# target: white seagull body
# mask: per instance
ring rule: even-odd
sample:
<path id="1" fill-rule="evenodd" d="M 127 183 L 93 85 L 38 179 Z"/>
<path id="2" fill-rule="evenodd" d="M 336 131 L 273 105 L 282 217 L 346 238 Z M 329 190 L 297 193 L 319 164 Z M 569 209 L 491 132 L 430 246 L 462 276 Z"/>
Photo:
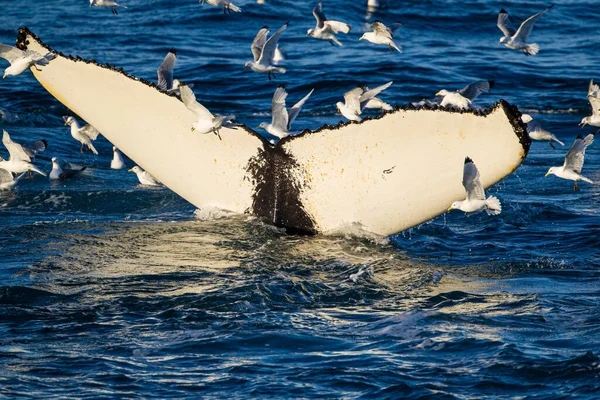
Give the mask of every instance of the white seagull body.
<path id="1" fill-rule="evenodd" d="M 151 175 L 147 172 L 142 169 L 138 166 L 134 166 L 133 168 L 128 171 L 130 172 L 134 172 L 136 175 L 139 181 L 142 185 L 153 186 L 160 186 L 160 183 Z"/>
<path id="2" fill-rule="evenodd" d="M 259 128 L 265 129 L 268 133 L 281 139 L 289 135 L 290 129 L 292 124 L 296 118 L 304 104 L 313 93 L 314 89 L 310 91 L 307 95 L 294 105 L 288 112 L 285 101 L 288 95 L 288 94 L 283 85 L 280 85 L 276 90 L 273 95 L 271 111 L 272 115 L 272 123 L 260 123 Z"/>
<path id="3" fill-rule="evenodd" d="M 218 115 L 214 115 L 207 109 L 197 101 L 194 94 L 190 88 L 184 85 L 180 87 L 181 99 L 187 108 L 197 116 L 197 121 L 192 124 L 192 130 L 202 134 L 204 134 L 212 132 L 219 136 L 219 130 L 225 123 L 229 122 L 236 117 L 232 115 L 226 116 Z"/>
<path id="4" fill-rule="evenodd" d="M 594 182 L 582 175 L 581 175 L 584 159 L 585 151 L 588 146 L 593 143 L 595 134 L 592 133 L 583 138 L 580 134 L 575 140 L 565 157 L 565 160 L 563 166 L 557 167 L 551 167 L 548 171 L 545 176 L 552 174 L 561 178 L 575 181 L 574 186 L 574 190 L 578 190 L 578 186 L 577 182 L 580 180 L 590 183 Z"/>
<path id="5" fill-rule="evenodd" d="M 393 28 L 389 28 L 379 21 L 375 21 L 371 26 L 374 32 L 368 32 L 364 34 L 359 40 L 363 40 L 364 39 L 372 43 L 377 44 L 381 44 L 388 45 L 390 51 L 396 50 L 401 53 L 402 51 L 402 47 L 393 41 L 394 33 L 401 25 L 400 23 L 393 24 Z"/>
<path id="6" fill-rule="evenodd" d="M 113 159 L 111 160 L 110 167 L 112 169 L 121 169 L 125 168 L 125 163 L 121 154 L 119 150 L 114 146 L 113 147 Z"/>
<path id="7" fill-rule="evenodd" d="M 494 85 L 494 81 L 479 81 L 470 84 L 460 90 L 453 92 L 444 89 L 435 94 L 438 96 L 442 96 L 443 98 L 440 105 L 444 107 L 451 106 L 461 109 L 469 109 L 473 100 L 478 97 L 481 93 L 488 92 Z"/>
<path id="8" fill-rule="evenodd" d="M 101 7 L 110 8 L 112 13 L 115 15 L 118 15 L 117 7 L 126 8 L 128 7 L 118 4 L 116 1 L 112 0 L 90 0 L 90 7 L 93 6 Z"/>
<path id="9" fill-rule="evenodd" d="M 9 153 L 9 159 L 5 160 L 0 157 L 0 168 L 4 169 L 12 173 L 21 173 L 31 171 L 35 172 L 43 176 L 47 175 L 31 163 L 32 157 L 28 151 L 21 145 L 12 141 L 7 131 L 3 130 L 2 142 L 8 151 Z"/>
<path id="10" fill-rule="evenodd" d="M 0 43 L 0 57 L 6 59 L 11 65 L 5 69 L 3 77 L 10 76 L 15 76 L 20 74 L 31 67 L 43 66 L 48 65 L 51 60 L 55 58 L 53 54 L 48 52 L 44 56 L 34 51 L 27 50 L 23 51 L 15 47 L 3 44 Z"/>
<path id="11" fill-rule="evenodd" d="M 498 15 L 497 24 L 498 27 L 505 35 L 500 39 L 498 44 L 502 44 L 511 49 L 518 50 L 522 50 L 525 55 L 536 55 L 539 51 L 539 47 L 536 43 L 528 44 L 526 42 L 530 34 L 537 19 L 553 7 L 553 4 L 542 11 L 530 17 L 521 24 L 518 29 L 515 29 L 509 18 L 508 14 L 503 8 Z"/>
<path id="12" fill-rule="evenodd" d="M 81 143 L 80 152 L 81 154 L 83 151 L 83 147 L 84 145 L 95 154 L 99 154 L 93 145 L 92 141 L 97 139 L 99 132 L 98 130 L 89 124 L 87 124 L 80 128 L 78 122 L 71 116 L 63 116 L 63 120 L 65 121 L 65 125 L 70 125 L 70 133 L 73 138 Z"/>
<path id="13" fill-rule="evenodd" d="M 538 121 L 534 121 L 532 117 L 528 114 L 522 114 L 521 118 L 523 122 L 527 124 L 527 131 L 530 137 L 535 140 L 542 141 L 548 141 L 548 144 L 553 148 L 552 140 L 556 142 L 563 146 L 564 146 L 564 143 L 557 139 L 555 135 L 544 129 Z"/>
<path id="14" fill-rule="evenodd" d="M 51 161 L 52 161 L 52 169 L 48 177 L 52 180 L 63 180 L 75 177 L 85 170 L 87 167 L 85 166 L 79 169 L 75 169 L 68 167 L 61 167 L 56 157 L 53 157 Z"/>
<path id="15" fill-rule="evenodd" d="M 238 7 L 231 2 L 230 1 L 222 0 L 201 0 L 201 4 L 207 3 L 214 6 L 219 6 L 223 7 L 223 13 L 227 13 L 227 12 L 231 13 L 232 11 L 237 12 L 241 12 L 241 8 Z"/>
<path id="16" fill-rule="evenodd" d="M 466 191 L 467 195 L 466 199 L 462 201 L 455 201 L 448 209 L 448 211 L 455 209 L 461 210 L 468 214 L 476 213 L 485 210 L 488 215 L 497 215 L 501 213 L 501 205 L 499 200 L 495 197 L 491 196 L 486 199 L 484 190 L 480 180 L 480 175 L 478 170 L 473 161 L 467 156 L 464 163 L 462 183 Z"/>
<path id="17" fill-rule="evenodd" d="M 0 190 L 8 190 L 13 188 L 17 183 L 26 173 L 24 172 L 19 175 L 15 178 L 11 172 L 3 168 L 0 168 Z"/>
<path id="18" fill-rule="evenodd" d="M 360 115 L 370 100 L 374 99 L 378 94 L 392 85 L 393 81 L 391 81 L 383 85 L 370 90 L 366 87 L 357 87 L 344 94 L 344 103 L 340 102 L 336 103 L 337 108 L 343 116 L 349 120 L 357 122 L 361 120 Z M 371 104 L 375 105 L 376 103 Z"/>
<path id="19" fill-rule="evenodd" d="M 592 108 L 592 115 L 584 118 L 580 121 L 580 126 L 591 125 L 591 126 L 600 127 L 600 88 L 597 84 L 593 84 L 593 78 L 590 82 L 587 96 L 589 101 Z"/>
<path id="20" fill-rule="evenodd" d="M 342 33 L 346 34 L 350 32 L 351 28 L 348 24 L 337 21 L 328 20 L 322 10 L 322 4 L 320 1 L 317 6 L 313 10 L 313 14 L 317 22 L 316 27 L 307 31 L 307 36 L 311 36 L 315 38 L 329 41 L 332 45 L 336 44 L 342 47 L 342 43 L 334 36 L 338 33 Z"/>
<path id="21" fill-rule="evenodd" d="M 267 73 L 270 81 L 272 74 L 275 78 L 275 73 L 284 73 L 286 72 L 285 68 L 274 66 L 274 58 L 280 35 L 287 28 L 288 24 L 287 22 L 267 40 L 267 36 L 269 32 L 268 27 L 264 27 L 260 29 L 252 43 L 251 48 L 253 55 L 253 61 L 249 61 L 245 64 L 244 69 L 251 68 L 253 71 L 261 73 Z"/>

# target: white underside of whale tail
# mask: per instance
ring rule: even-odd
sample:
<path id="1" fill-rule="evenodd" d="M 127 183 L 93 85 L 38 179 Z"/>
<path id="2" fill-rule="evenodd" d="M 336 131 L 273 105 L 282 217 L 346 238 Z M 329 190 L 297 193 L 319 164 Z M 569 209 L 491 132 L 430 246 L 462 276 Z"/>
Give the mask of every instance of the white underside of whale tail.
<path id="1" fill-rule="evenodd" d="M 463 197 L 462 166 L 467 155 L 476 160 L 482 185 L 487 188 L 513 172 L 520 164 L 527 153 L 530 141 L 517 109 L 505 102 L 497 103 L 488 113 L 466 112 L 459 113 L 443 109 L 397 109 L 376 118 L 303 132 L 298 135 L 285 137 L 273 146 L 257 133 L 244 126 L 220 128 L 219 135 L 201 135 L 190 130 L 197 117 L 178 98 L 160 91 L 155 85 L 130 76 L 118 69 L 57 54 L 56 58 L 39 71 L 33 70 L 33 74 L 47 90 L 82 119 L 94 126 L 121 151 L 165 185 L 198 208 L 214 207 L 239 213 L 251 213 L 293 232 L 316 233 L 332 231 L 341 226 L 357 223 L 366 231 L 385 236 L 413 227 L 444 213 L 455 199 Z M 24 27 L 19 33 L 18 44 L 43 54 L 50 50 Z"/>

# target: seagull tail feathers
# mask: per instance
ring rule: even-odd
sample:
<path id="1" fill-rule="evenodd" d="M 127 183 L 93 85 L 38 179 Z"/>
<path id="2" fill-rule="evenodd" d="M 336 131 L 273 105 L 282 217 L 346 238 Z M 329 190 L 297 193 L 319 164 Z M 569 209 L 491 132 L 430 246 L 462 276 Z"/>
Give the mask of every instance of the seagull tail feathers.
<path id="1" fill-rule="evenodd" d="M 389 45 L 396 50 L 401 53 L 402 53 L 402 46 L 398 45 L 393 41 L 390 40 L 390 41 Z"/>
<path id="2" fill-rule="evenodd" d="M 552 136 L 552 140 L 558 143 L 563 146 L 564 146 L 564 143 L 556 138 L 553 134 Z"/>
<path id="3" fill-rule="evenodd" d="M 96 149 L 91 142 L 87 144 L 88 148 L 96 155 L 98 155 L 98 153 Z"/>
<path id="4" fill-rule="evenodd" d="M 539 46 L 535 43 L 531 44 L 530 44 L 523 50 L 526 55 L 536 55 L 539 51 Z"/>
<path id="5" fill-rule="evenodd" d="M 31 170 L 45 177 L 46 175 L 47 177 L 47 174 L 40 170 L 36 167 L 35 166 L 31 166 Z"/>
<path id="6" fill-rule="evenodd" d="M 489 215 L 497 215 L 501 213 L 502 209 L 499 199 L 493 196 L 491 196 L 486 199 L 486 213 Z"/>
<path id="7" fill-rule="evenodd" d="M 227 3 L 227 8 L 235 12 L 241 12 L 241 8 L 231 3 Z"/>
<path id="8" fill-rule="evenodd" d="M 273 70 L 273 72 L 282 74 L 286 72 L 286 69 L 282 67 L 277 67 L 277 68 Z"/>

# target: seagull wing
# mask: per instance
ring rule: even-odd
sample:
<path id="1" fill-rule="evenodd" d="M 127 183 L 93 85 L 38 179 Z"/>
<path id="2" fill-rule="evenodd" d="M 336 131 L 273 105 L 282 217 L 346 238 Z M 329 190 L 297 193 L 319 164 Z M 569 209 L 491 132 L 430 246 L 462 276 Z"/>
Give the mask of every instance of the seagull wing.
<path id="1" fill-rule="evenodd" d="M 360 101 L 359 100 L 364 91 L 364 89 L 360 87 L 357 87 L 348 92 L 344 94 L 345 105 L 352 111 L 357 114 L 361 113 Z"/>
<path id="2" fill-rule="evenodd" d="M 60 179 L 68 179 L 73 177 L 79 174 L 84 171 L 87 167 L 85 166 L 79 169 L 63 169 L 63 171 L 59 176 Z"/>
<path id="3" fill-rule="evenodd" d="M 530 17 L 521 24 L 515 35 L 515 39 L 525 42 L 530 34 L 535 23 L 538 18 L 552 8 L 555 5 L 551 5 L 542 11 Z"/>
<path id="4" fill-rule="evenodd" d="M 288 95 L 288 94 L 283 85 L 280 85 L 275 91 L 272 101 L 272 105 L 271 109 L 272 115 L 272 125 L 280 130 L 284 131 L 288 131 L 288 122 L 289 118 L 288 113 L 286 109 L 286 105 L 285 101 Z"/>
<path id="5" fill-rule="evenodd" d="M 351 29 L 350 25 L 347 24 L 342 22 L 329 20 L 325 22 L 324 26 L 325 24 L 329 29 L 330 31 L 336 34 L 340 32 L 345 33 L 345 34 L 349 33 Z"/>
<path id="6" fill-rule="evenodd" d="M 503 32 L 506 37 L 512 37 L 517 31 L 516 29 L 510 20 L 507 12 L 503 9 L 498 13 L 497 25 L 499 29 Z"/>
<path id="7" fill-rule="evenodd" d="M 212 120 L 214 117 L 210 111 L 205 107 L 196 101 L 196 98 L 193 92 L 189 87 L 184 85 L 180 87 L 181 99 L 182 101 L 189 110 L 196 114 L 199 119 L 208 119 Z"/>
<path id="8" fill-rule="evenodd" d="M 38 152 L 41 152 L 47 149 L 48 145 L 48 144 L 47 140 L 43 139 L 41 140 L 40 140 L 24 144 L 22 146 L 24 150 L 30 157 L 34 157 Z"/>
<path id="9" fill-rule="evenodd" d="M 5 59 L 11 63 L 15 60 L 24 56 L 25 52 L 15 47 L 9 45 L 1 44 L 0 42 L 0 57 L 4 58 Z"/>
<path id="10" fill-rule="evenodd" d="M 381 92 L 389 87 L 393 84 L 393 81 L 390 81 L 390 82 L 372 89 L 365 88 L 365 89 L 359 98 L 359 102 L 361 105 L 361 110 L 367 102 L 371 99 L 376 96 Z"/>
<path id="11" fill-rule="evenodd" d="M 20 160 L 28 162 L 32 162 L 30 157 L 20 144 L 13 142 L 10 137 L 7 131 L 5 129 L 3 132 L 2 142 L 8 151 L 10 155 L 10 160 Z"/>
<path id="12" fill-rule="evenodd" d="M 175 65 L 176 59 L 176 51 L 173 49 L 168 53 L 159 67 L 157 71 L 158 81 L 158 87 L 163 90 L 169 90 L 173 88 L 173 73 Z"/>
<path id="13" fill-rule="evenodd" d="M 314 89 L 312 89 L 308 94 L 294 105 L 289 111 L 289 119 L 287 129 L 288 127 L 288 132 L 290 129 L 292 124 L 301 110 L 303 106 L 308 99 L 311 95 L 313 93 Z"/>
<path id="14" fill-rule="evenodd" d="M 565 155 L 564 169 L 570 169 L 578 173 L 581 173 L 582 168 L 584 161 L 584 156 L 586 148 L 594 141 L 595 134 L 592 133 L 583 138 L 580 134 L 573 143 L 566 156 Z"/>
<path id="15" fill-rule="evenodd" d="M 252 43 L 251 48 L 253 56 L 255 62 L 259 60 L 261 56 L 264 46 L 266 42 L 269 31 L 267 26 L 265 26 L 259 30 Z"/>
<path id="16" fill-rule="evenodd" d="M 1 185 L 12 182 L 14 178 L 13 177 L 12 173 L 5 169 L 1 168 L 0 169 L 0 185 Z"/>
<path id="17" fill-rule="evenodd" d="M 371 27 L 375 33 L 379 36 L 382 36 L 392 40 L 393 37 L 393 31 L 382 23 L 382 22 L 377 20 L 372 25 L 371 23 Z"/>
<path id="18" fill-rule="evenodd" d="M 468 85 L 464 88 L 458 91 L 459 94 L 468 99 L 472 101 L 482 93 L 488 92 L 494 86 L 494 81 L 478 81 Z"/>
<path id="19" fill-rule="evenodd" d="M 485 195 L 483 187 L 480 181 L 480 175 L 478 170 L 473 161 L 468 157 L 466 157 L 463 172 L 463 179 L 462 183 L 466 191 L 468 200 L 485 200 Z"/>
<path id="20" fill-rule="evenodd" d="M 587 96 L 592 108 L 592 114 L 595 115 L 599 113 L 600 105 L 600 87 L 596 84 L 593 83 L 593 78 L 590 82 L 590 83 Z"/>
<path id="21" fill-rule="evenodd" d="M 99 132 L 96 128 L 89 124 L 84 125 L 79 131 L 81 133 L 88 137 L 92 140 L 96 140 L 99 134 Z"/>
<path id="22" fill-rule="evenodd" d="M 324 24 L 327 19 L 323 11 L 322 10 L 322 3 L 320 2 L 314 7 L 313 12 L 313 14 L 317 22 L 317 23 L 316 27 L 320 29 L 323 28 Z"/>
<path id="23" fill-rule="evenodd" d="M 258 61 L 261 64 L 265 66 L 271 66 L 275 52 L 275 50 L 277 47 L 280 35 L 287 27 L 289 23 L 286 23 L 279 29 L 268 39 L 264 45 L 260 58 Z"/>

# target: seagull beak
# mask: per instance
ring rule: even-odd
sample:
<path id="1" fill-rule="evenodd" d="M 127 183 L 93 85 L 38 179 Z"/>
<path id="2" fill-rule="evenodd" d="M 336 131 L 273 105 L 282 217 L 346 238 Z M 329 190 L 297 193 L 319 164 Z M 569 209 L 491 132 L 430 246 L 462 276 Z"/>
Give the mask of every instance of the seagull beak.
<path id="1" fill-rule="evenodd" d="M 545 175 L 545 177 L 548 177 L 550 174 L 550 172 L 547 172 Z"/>
<path id="2" fill-rule="evenodd" d="M 441 94 L 442 93 L 438 92 L 434 95 L 437 96 L 441 96 Z"/>
<path id="3" fill-rule="evenodd" d="M 258 126 L 254 129 L 260 129 L 261 127 L 262 126 Z"/>
<path id="4" fill-rule="evenodd" d="M 129 169 L 128 172 L 133 172 L 133 169 Z"/>
<path id="5" fill-rule="evenodd" d="M 451 211 L 453 209 L 451 205 L 447 210 L 447 211 Z"/>
<path id="6" fill-rule="evenodd" d="M 4 73 L 3 78 L 4 79 L 7 75 L 8 74 Z"/>

